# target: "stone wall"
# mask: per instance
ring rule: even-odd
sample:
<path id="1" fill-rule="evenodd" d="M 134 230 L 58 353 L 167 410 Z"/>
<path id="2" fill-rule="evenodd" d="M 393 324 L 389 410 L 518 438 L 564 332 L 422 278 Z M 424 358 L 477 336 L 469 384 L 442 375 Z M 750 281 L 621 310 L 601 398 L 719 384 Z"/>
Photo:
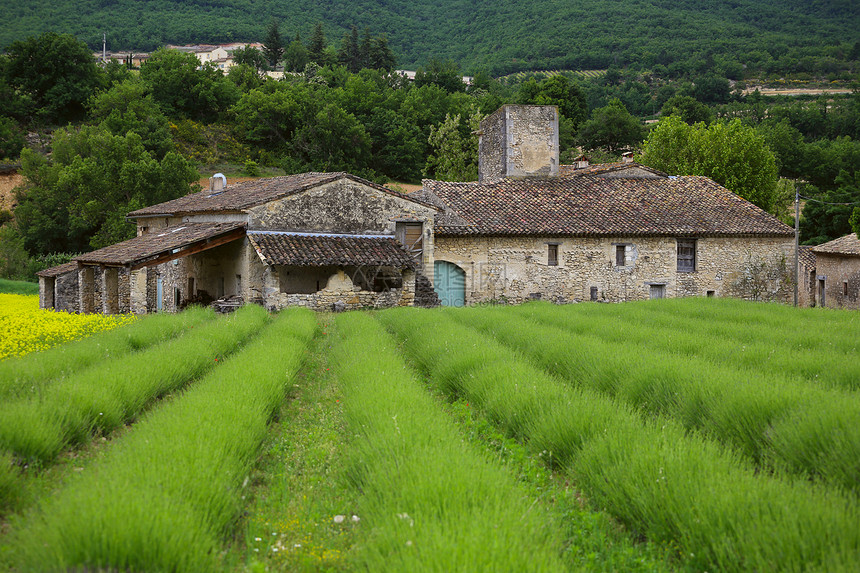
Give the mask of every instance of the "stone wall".
<path id="1" fill-rule="evenodd" d="M 824 281 L 824 299 L 822 304 L 821 293 L 817 288 L 816 292 L 816 304 L 823 307 L 850 309 L 860 309 L 860 256 L 841 256 L 817 252 L 816 257 L 816 266 L 817 282 Z"/>
<path id="2" fill-rule="evenodd" d="M 129 272 L 129 299 L 130 297 L 129 311 L 135 314 L 144 314 L 148 312 L 147 297 L 147 287 L 148 269 L 146 267 Z"/>
<path id="3" fill-rule="evenodd" d="M 507 177 L 557 177 L 559 173 L 558 109 L 554 106 L 505 105 L 482 121 L 479 145 L 479 181 L 488 182 Z"/>
<path id="4" fill-rule="evenodd" d="M 422 265 L 426 268 L 433 268 L 433 228 L 435 209 L 373 188 L 347 178 L 344 178 L 267 204 L 250 208 L 248 212 L 248 230 L 261 230 L 350 234 L 387 234 L 394 237 L 397 221 L 410 220 L 424 222 L 424 244 Z"/>
<path id="5" fill-rule="evenodd" d="M 305 294 L 293 294 L 283 293 L 277 290 L 278 278 L 276 271 L 269 270 L 266 277 L 266 295 L 265 306 L 272 311 L 294 306 L 306 307 L 317 311 L 348 310 L 366 308 L 387 308 L 397 306 L 412 306 L 415 298 L 415 273 L 411 271 L 403 271 L 403 288 L 395 288 L 379 292 L 366 291 L 355 286 L 350 278 L 343 270 L 339 270 L 329 278 L 325 287 L 318 292 Z"/>
<path id="6" fill-rule="evenodd" d="M 651 298 L 653 291 L 660 291 L 668 297 L 691 296 L 730 296 L 750 299 L 788 301 L 793 291 L 789 262 L 793 241 L 785 238 L 698 238 L 696 242 L 696 266 L 694 272 L 678 272 L 677 267 L 677 240 L 673 237 L 614 237 L 610 238 L 530 237 L 437 237 L 435 260 L 453 262 L 465 271 L 465 293 L 466 305 L 490 301 L 518 303 L 533 299 L 569 302 L 592 300 L 592 288 L 598 301 L 616 302 Z M 558 244 L 558 265 L 548 265 L 548 244 Z M 624 249 L 624 265 L 616 265 L 617 247 Z"/>
<path id="7" fill-rule="evenodd" d="M 62 311 L 75 313 L 79 312 L 80 304 L 78 287 L 79 271 L 72 271 L 52 278 L 40 277 L 40 308 L 53 308 L 58 311 Z M 49 296 L 52 300 L 50 306 L 43 298 Z M 45 292 L 49 287 L 52 287 L 52 293 Z"/>

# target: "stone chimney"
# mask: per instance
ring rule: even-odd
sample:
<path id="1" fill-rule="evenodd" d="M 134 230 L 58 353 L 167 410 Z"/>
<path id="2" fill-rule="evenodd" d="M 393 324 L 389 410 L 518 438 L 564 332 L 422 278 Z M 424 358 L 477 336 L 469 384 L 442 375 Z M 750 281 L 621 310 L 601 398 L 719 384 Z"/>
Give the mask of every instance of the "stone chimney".
<path id="1" fill-rule="evenodd" d="M 210 193 L 216 193 L 222 191 L 227 186 L 226 176 L 221 173 L 217 173 L 209 178 L 210 188 Z"/>
<path id="2" fill-rule="evenodd" d="M 540 177 L 559 177 L 559 129 L 558 108 L 553 106 L 504 105 L 481 122 L 479 134 L 479 182 L 491 182 L 507 177 L 517 178 Z"/>

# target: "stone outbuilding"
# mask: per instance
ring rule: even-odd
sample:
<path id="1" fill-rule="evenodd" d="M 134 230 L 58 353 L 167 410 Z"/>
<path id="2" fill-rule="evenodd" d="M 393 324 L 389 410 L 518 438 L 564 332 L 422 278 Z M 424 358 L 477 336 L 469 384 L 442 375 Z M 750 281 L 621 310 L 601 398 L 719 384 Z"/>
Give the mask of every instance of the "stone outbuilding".
<path id="1" fill-rule="evenodd" d="M 128 217 L 137 223 L 137 237 L 81 256 L 72 263 L 40 272 L 41 307 L 78 312 L 141 313 L 178 310 L 189 304 L 231 298 L 279 309 L 288 306 L 306 306 L 314 309 L 380 307 L 414 304 L 417 292 L 432 290 L 423 269 L 433 267 L 432 253 L 435 206 L 346 173 L 309 173 L 257 180 L 225 186 L 223 177 L 212 177 L 210 189 L 129 213 Z"/>
<path id="2" fill-rule="evenodd" d="M 839 238 L 811 248 L 815 256 L 815 306 L 850 309 L 860 309 L 860 240 L 856 234 L 852 233 Z"/>

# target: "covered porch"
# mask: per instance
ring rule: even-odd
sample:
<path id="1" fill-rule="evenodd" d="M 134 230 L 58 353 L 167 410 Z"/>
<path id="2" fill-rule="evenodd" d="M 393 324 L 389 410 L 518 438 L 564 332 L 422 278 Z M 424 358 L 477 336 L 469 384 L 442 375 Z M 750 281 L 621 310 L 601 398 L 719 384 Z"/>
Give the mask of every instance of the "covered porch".
<path id="1" fill-rule="evenodd" d="M 317 310 L 341 310 L 363 308 L 381 308 L 412 305 L 415 297 L 416 265 L 414 256 L 392 235 L 366 235 L 262 231 L 247 233 L 250 243 L 266 268 L 262 292 L 265 306 L 274 310 L 292 306 L 303 306 Z"/>

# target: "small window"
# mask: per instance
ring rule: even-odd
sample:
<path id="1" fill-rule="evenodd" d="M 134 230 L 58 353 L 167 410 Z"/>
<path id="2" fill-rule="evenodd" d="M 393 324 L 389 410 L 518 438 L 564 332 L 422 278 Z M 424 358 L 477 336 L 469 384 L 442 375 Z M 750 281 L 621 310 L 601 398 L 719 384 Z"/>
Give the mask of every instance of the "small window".
<path id="1" fill-rule="evenodd" d="M 547 264 L 550 266 L 558 266 L 558 244 L 548 244 L 548 255 Z"/>
<path id="2" fill-rule="evenodd" d="M 848 296 L 848 289 L 849 291 L 848 281 L 843 281 L 843 296 Z"/>
<path id="3" fill-rule="evenodd" d="M 677 239 L 677 268 L 678 272 L 694 272 L 696 268 L 696 241 L 693 239 Z"/>
<path id="4" fill-rule="evenodd" d="M 706 292 L 706 296 L 709 298 L 713 298 L 715 295 L 715 291 L 713 290 L 709 290 Z"/>
<path id="5" fill-rule="evenodd" d="M 625 253 L 626 249 L 624 245 L 616 245 L 616 266 L 625 266 Z"/>

